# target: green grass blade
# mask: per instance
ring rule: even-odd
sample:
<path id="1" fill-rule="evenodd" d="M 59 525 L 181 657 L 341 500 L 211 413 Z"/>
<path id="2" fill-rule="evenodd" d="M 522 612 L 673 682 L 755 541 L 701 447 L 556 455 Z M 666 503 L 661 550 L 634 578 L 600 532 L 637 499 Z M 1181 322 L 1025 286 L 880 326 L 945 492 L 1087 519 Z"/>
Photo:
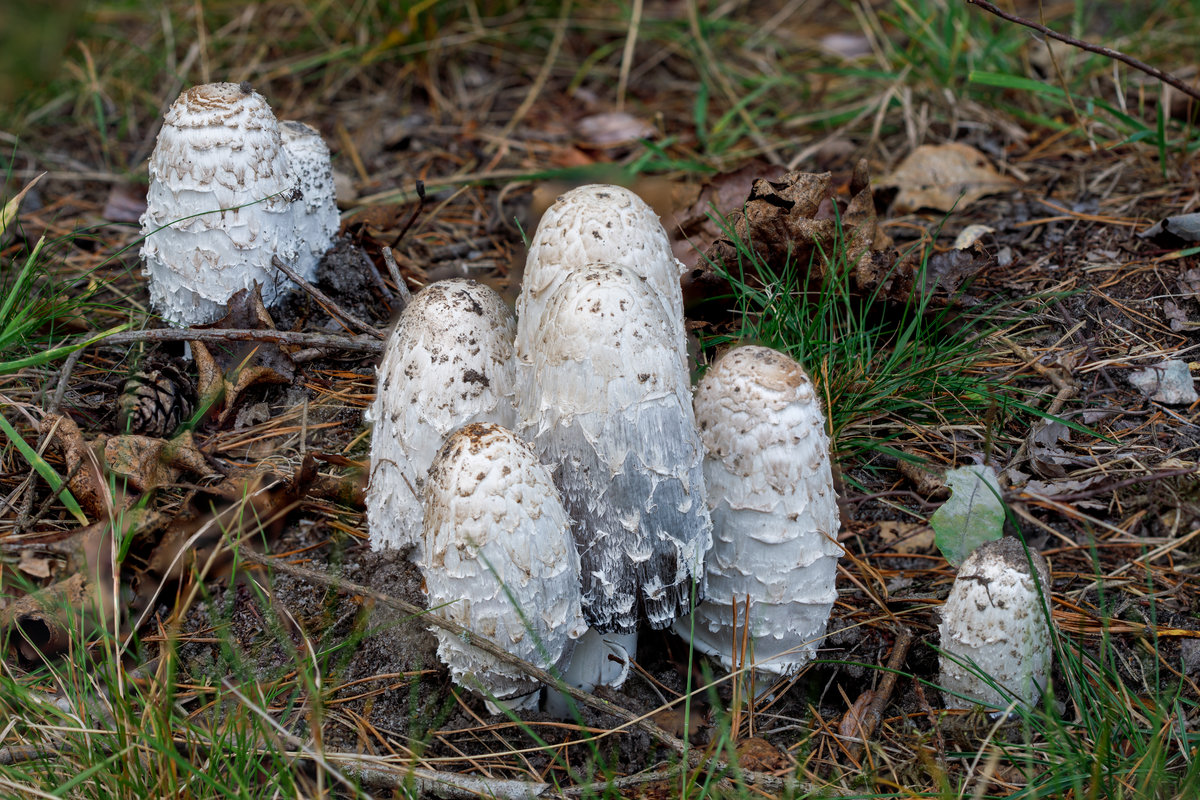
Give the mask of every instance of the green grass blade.
<path id="1" fill-rule="evenodd" d="M 78 503 L 65 486 L 61 476 L 20 436 L 4 416 L 0 414 L 0 432 L 4 433 L 26 460 L 47 483 L 60 498 L 69 512 L 84 526 L 88 523 L 87 518 Z"/>

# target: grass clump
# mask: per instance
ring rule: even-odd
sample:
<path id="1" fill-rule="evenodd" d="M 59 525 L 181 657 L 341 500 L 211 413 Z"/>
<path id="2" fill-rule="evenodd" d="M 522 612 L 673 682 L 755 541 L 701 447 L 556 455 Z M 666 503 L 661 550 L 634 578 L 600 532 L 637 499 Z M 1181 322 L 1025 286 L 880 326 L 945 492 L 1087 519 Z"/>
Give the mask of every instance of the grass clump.
<path id="1" fill-rule="evenodd" d="M 900 455 L 888 443 L 916 427 L 946 428 L 980 423 L 1012 408 L 1013 398 L 1003 379 L 982 366 L 989 352 L 988 337 L 999 326 L 1000 305 L 965 313 L 956 307 L 955 298 L 936 298 L 925 286 L 926 259 L 921 261 L 914 278 L 912 296 L 900 303 L 883 301 L 878 289 L 864 295 L 855 287 L 855 265 L 846 255 L 841 231 L 829 252 L 817 250 L 807 265 L 789 258 L 781 266 L 768 263 L 755 249 L 726 227 L 725 234 L 737 248 L 738 264 L 712 266 L 732 287 L 732 301 L 740 319 L 735 332 L 710 338 L 710 346 L 734 342 L 763 344 L 788 354 L 807 368 L 824 396 L 832 437 L 842 458 L 854 461 L 873 451 Z"/>

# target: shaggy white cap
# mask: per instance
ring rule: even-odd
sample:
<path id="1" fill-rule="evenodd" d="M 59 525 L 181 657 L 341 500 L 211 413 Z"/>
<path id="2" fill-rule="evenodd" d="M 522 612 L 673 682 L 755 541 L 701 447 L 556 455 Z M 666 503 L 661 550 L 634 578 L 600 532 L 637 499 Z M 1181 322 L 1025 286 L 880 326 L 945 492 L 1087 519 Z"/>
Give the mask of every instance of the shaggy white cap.
<path id="1" fill-rule="evenodd" d="M 1006 709 L 1014 699 L 1028 706 L 1035 705 L 1048 685 L 1053 652 L 1047 623 L 1050 576 L 1046 560 L 1038 553 L 1026 550 L 1018 539 L 1007 537 L 982 544 L 962 563 L 950 593 L 942 609 L 940 679 L 946 708 L 966 709 L 976 703 L 996 709 Z M 1039 579 L 1035 581 L 1029 565 L 1031 558 Z M 963 695 L 970 699 L 964 700 L 951 693 Z"/>
<path id="2" fill-rule="evenodd" d="M 824 416 L 810 380 L 798 363 L 788 356 L 765 347 L 745 346 L 728 351 L 702 378 L 693 402 L 706 453 L 704 471 L 715 540 L 706 562 L 708 598 L 691 617 L 675 622 L 675 630 L 702 652 L 718 658 L 727 669 L 733 668 L 733 640 L 741 641 L 747 596 L 751 605 L 749 640 L 753 643 L 752 659 L 759 671 L 776 675 L 792 675 L 814 656 L 836 598 L 835 578 L 842 549 L 836 542 L 839 520 Z M 736 627 L 732 604 L 738 602 Z"/>
<path id="3" fill-rule="evenodd" d="M 587 629 L 580 610 L 579 562 L 570 532 L 570 522 L 549 474 L 530 447 L 505 428 L 487 423 L 469 425 L 450 436 L 429 469 L 424 534 L 427 561 L 423 566 L 431 612 L 451 620 L 498 643 L 520 658 L 547 670 L 560 668 L 569 659 L 575 640 Z M 442 629 L 433 628 L 439 642 L 438 653 L 457 684 L 507 702 L 514 710 L 536 709 L 538 682 Z"/>
<path id="4" fill-rule="evenodd" d="M 367 511 L 371 546 L 376 550 L 418 545 L 422 528 L 422 492 L 427 471 L 447 435 L 470 422 L 492 422 L 509 427 L 516 425 L 513 398 L 512 347 L 515 325 L 511 312 L 495 291 L 467 278 L 433 283 L 417 294 L 403 311 L 387 343 L 378 371 L 376 396 L 365 417 L 373 424 L 370 481 L 367 494 Z M 420 559 L 420 547 L 412 556 Z"/>
<path id="5" fill-rule="evenodd" d="M 147 207 L 140 221 L 145 239 L 141 251 L 153 307 L 172 325 L 183 326 L 212 322 L 224 314 L 227 300 L 238 291 L 260 282 L 264 302 L 271 305 L 289 281 L 271 264 L 273 255 L 294 263 L 298 247 L 291 203 L 298 191 L 284 154 L 278 123 L 264 98 L 245 85 L 218 83 L 193 87 L 179 96 L 167 113 L 150 161 Z"/>
<path id="6" fill-rule="evenodd" d="M 583 568 L 583 603 L 588 622 L 600 632 L 632 633 L 643 614 L 653 628 L 662 628 L 690 609 L 694 581 L 702 581 L 704 555 L 711 544 L 711 525 L 705 500 L 701 445 L 690 400 L 688 376 L 674 346 L 674 325 L 646 279 L 621 266 L 596 264 L 566 275 L 548 302 L 532 342 L 532 378 L 519 386 L 519 404 L 524 432 L 556 474 L 568 511 L 576 521 L 575 535 Z"/>
<path id="7" fill-rule="evenodd" d="M 592 263 L 601 262 L 623 267 L 646 280 L 657 303 L 662 305 L 669 323 L 669 341 L 686 368 L 687 355 L 682 296 L 679 280 L 684 267 L 673 255 L 666 232 L 653 210 L 632 191 L 618 186 L 593 184 L 579 187 L 562 195 L 541 218 L 529 250 L 517 305 L 518 326 L 517 355 L 522 365 L 530 364 L 534 357 L 534 343 L 546 305 L 566 277 Z"/>
<path id="8" fill-rule="evenodd" d="M 311 126 L 298 121 L 285 121 L 280 124 L 282 142 L 292 174 L 296 178 L 302 196 L 293 206 L 299 249 L 295 270 L 302 278 L 311 282 L 315 281 L 319 259 L 329 250 L 339 229 L 339 221 L 330 151 L 319 132 Z"/>

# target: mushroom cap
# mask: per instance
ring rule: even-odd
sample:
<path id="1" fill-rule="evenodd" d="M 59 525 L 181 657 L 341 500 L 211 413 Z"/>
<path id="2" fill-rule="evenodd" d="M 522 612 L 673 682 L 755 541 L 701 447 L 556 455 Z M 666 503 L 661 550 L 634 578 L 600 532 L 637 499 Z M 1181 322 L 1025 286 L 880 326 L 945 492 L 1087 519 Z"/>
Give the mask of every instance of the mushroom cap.
<path id="1" fill-rule="evenodd" d="M 1004 709 L 1015 699 L 1028 706 L 1036 703 L 1049 683 L 1052 649 L 1047 621 L 1050 575 L 1046 561 L 1037 551 L 1027 551 L 1018 539 L 1006 537 L 981 544 L 962 564 L 942 610 L 941 634 L 940 679 L 946 708 L 970 708 L 973 702 L 956 697 L 953 693 L 964 695 L 983 705 Z M 1000 692 L 979 675 L 980 670 L 1007 692 Z M 1030 566 L 1031 559 L 1039 577 L 1036 584 Z"/>
<path id="2" fill-rule="evenodd" d="M 706 563 L 708 599 L 695 610 L 692 620 L 680 619 L 674 629 L 703 652 L 719 658 L 727 669 L 733 666 L 732 643 L 745 625 L 745 599 L 750 601 L 750 631 L 757 669 L 774 674 L 792 674 L 812 658 L 836 597 L 836 566 L 843 549 L 836 543 L 839 521 L 824 415 L 809 378 L 799 364 L 786 355 L 762 346 L 744 346 L 727 351 L 701 379 L 694 401 L 697 421 L 706 453 L 704 471 L 715 539 Z M 735 597 L 739 605 L 736 617 L 732 606 Z"/>
<path id="3" fill-rule="evenodd" d="M 550 299 L 567 276 L 591 263 L 602 262 L 624 267 L 648 281 L 654 296 L 663 307 L 670 322 L 671 342 L 686 368 L 687 356 L 682 297 L 679 279 L 684 267 L 673 255 L 667 235 L 657 215 L 639 196 L 627 189 L 613 185 L 592 184 L 578 187 L 560 196 L 541 218 L 530 247 L 517 305 L 518 331 L 516 345 L 518 358 L 524 365 L 531 362 L 540 319 Z"/>
<path id="4" fill-rule="evenodd" d="M 271 263 L 272 256 L 295 262 L 297 243 L 291 203 L 297 188 L 283 151 L 278 124 L 263 96 L 236 83 L 217 83 L 192 87 L 179 96 L 168 111 L 149 162 L 148 205 L 141 219 L 144 271 L 148 278 L 152 305 L 169 323 L 180 326 L 210 322 L 222 315 L 229 296 L 260 282 L 264 302 L 271 305 L 288 282 Z"/>
<path id="5" fill-rule="evenodd" d="M 307 124 L 296 121 L 282 121 L 280 125 L 281 138 L 290 168 L 301 193 L 301 200 L 293 204 L 299 248 L 296 272 L 310 282 L 315 280 L 319 260 L 330 247 L 340 225 L 330 151 L 318 130 Z"/>
<path id="6" fill-rule="evenodd" d="M 419 546 L 414 556 L 420 558 L 419 540 L 422 527 L 422 490 L 429 467 L 447 435 L 468 423 L 488 421 L 513 428 L 516 418 L 513 400 L 512 345 L 515 327 L 511 311 L 495 291 L 470 279 L 454 279 L 430 284 L 406 306 L 388 340 L 377 374 L 377 394 L 365 417 L 373 424 L 370 483 L 367 494 L 367 512 L 372 548 Z"/>
<path id="7" fill-rule="evenodd" d="M 632 633 L 643 613 L 653 628 L 662 628 L 691 607 L 693 579 L 702 581 L 704 555 L 712 541 L 702 471 L 702 449 L 690 401 L 688 377 L 672 343 L 672 325 L 645 279 L 618 265 L 593 264 L 565 276 L 548 303 L 532 346 L 532 378 L 519 386 L 519 403 L 524 429 L 545 462 L 553 466 L 567 509 L 576 522 L 575 538 L 583 567 L 584 614 L 599 632 Z"/>
<path id="8" fill-rule="evenodd" d="M 427 560 L 422 566 L 432 612 L 456 622 L 508 649 L 513 654 L 544 669 L 557 669 L 568 662 L 576 639 L 587 630 L 580 610 L 579 562 L 570 531 L 570 522 L 551 477 L 529 445 L 507 429 L 489 422 L 468 425 L 450 436 L 432 464 L 428 476 L 424 535 Z M 511 706 L 526 709 L 536 707 L 538 682 L 437 627 L 438 655 L 449 668 L 455 682 L 479 692 L 480 686 L 500 700 L 526 696 Z"/>

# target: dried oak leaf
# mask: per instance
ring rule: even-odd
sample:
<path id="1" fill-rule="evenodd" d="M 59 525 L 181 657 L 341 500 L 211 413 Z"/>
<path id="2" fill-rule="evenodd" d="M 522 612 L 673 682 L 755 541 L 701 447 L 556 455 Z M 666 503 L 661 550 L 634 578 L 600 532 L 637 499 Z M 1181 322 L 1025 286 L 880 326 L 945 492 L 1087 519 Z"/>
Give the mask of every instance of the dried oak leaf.
<path id="1" fill-rule="evenodd" d="M 219 407 L 218 424 L 223 426 L 234 412 L 239 397 L 250 386 L 267 383 L 290 383 L 295 375 L 295 365 L 286 346 L 268 342 L 235 342 L 205 343 L 196 341 L 191 343 L 198 374 L 198 383 L 201 407 Z M 205 329 L 238 329 L 275 330 L 275 326 L 263 303 L 258 285 L 251 291 L 241 290 L 229 300 L 227 314 L 217 322 L 197 327 Z"/>
<path id="2" fill-rule="evenodd" d="M 753 162 L 733 171 L 714 175 L 700 187 L 679 185 L 673 198 L 683 204 L 674 203 L 675 211 L 663 221 L 672 245 L 673 253 L 688 270 L 702 266 L 702 254 L 718 239 L 724 236 L 719 222 L 740 207 L 751 193 L 756 180 L 777 181 L 784 180 L 789 173 L 784 167 L 767 163 Z"/>
<path id="3" fill-rule="evenodd" d="M 41 423 L 42 431 L 51 436 L 53 442 L 62 455 L 66 464 L 67 487 L 91 519 L 107 519 L 119 504 L 111 491 L 96 453 L 84 438 L 76 423 L 67 415 L 57 414 L 45 417 Z"/>
<path id="4" fill-rule="evenodd" d="M 749 244 L 774 274 L 779 274 L 789 262 L 808 269 L 808 284 L 818 284 L 835 253 L 844 253 L 846 261 L 855 265 L 855 282 L 860 290 L 869 291 L 881 288 L 888 297 L 907 298 L 912 286 L 913 266 L 899 267 L 891 241 L 877 227 L 867 160 L 858 161 L 849 184 L 850 199 L 843 209 L 836 206 L 831 173 L 788 173 L 781 181 L 755 180 L 743 207 L 725 220 L 734 237 L 719 237 L 705 252 L 706 261 L 722 265 L 728 272 L 747 269 L 732 239 Z M 694 273 L 684 280 L 685 303 L 699 299 L 695 288 L 712 288 L 712 276 Z M 762 280 L 763 275 L 745 274 L 746 280 Z"/>
<path id="5" fill-rule="evenodd" d="M 108 438 L 104 448 L 106 464 L 111 471 L 128 480 L 129 484 L 140 491 L 145 491 L 174 483 L 182 472 L 187 472 L 200 476 L 208 476 L 217 472 L 198 448 L 191 431 L 187 431 L 170 440 L 137 435 L 125 435 Z"/>
<path id="6" fill-rule="evenodd" d="M 1002 174 L 995 169 L 984 154 L 972 147 L 958 142 L 919 146 L 902 161 L 891 175 L 879 182 L 879 187 L 894 187 L 898 190 L 892 207 L 901 214 L 924 208 L 945 212 L 966 207 L 984 196 L 1012 191 L 1019 185 L 1014 178 Z"/>

